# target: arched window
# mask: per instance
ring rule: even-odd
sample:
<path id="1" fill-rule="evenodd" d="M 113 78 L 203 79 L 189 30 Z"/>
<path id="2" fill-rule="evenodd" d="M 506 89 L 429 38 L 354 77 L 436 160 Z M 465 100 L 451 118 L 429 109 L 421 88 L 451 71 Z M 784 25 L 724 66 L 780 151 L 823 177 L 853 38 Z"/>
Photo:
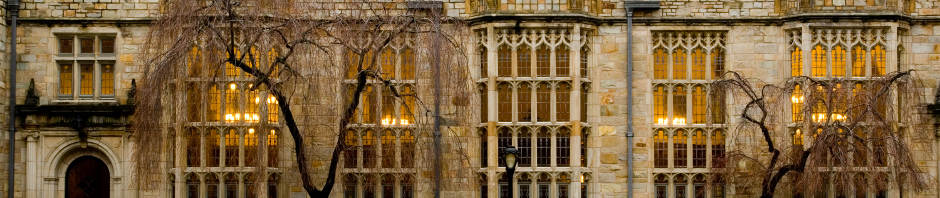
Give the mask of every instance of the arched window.
<path id="1" fill-rule="evenodd" d="M 725 63 L 724 53 L 722 48 L 713 48 L 710 54 L 711 55 L 711 59 L 712 79 L 720 79 L 722 74 L 724 73 L 724 61 Z"/>
<path id="2" fill-rule="evenodd" d="M 225 104 L 225 122 L 234 122 L 239 121 L 241 116 L 239 113 L 238 101 L 240 94 L 240 90 L 236 83 L 230 83 L 226 86 L 225 99 L 226 97 Z"/>
<path id="3" fill-rule="evenodd" d="M 226 77 L 230 78 L 234 78 L 238 77 L 240 73 L 240 69 L 236 67 L 232 64 L 227 61 L 226 60 L 225 65 L 226 70 L 225 71 Z M 234 53 L 236 58 L 241 56 L 239 49 L 235 49 Z M 231 53 L 230 55 L 228 51 L 225 52 L 227 58 L 231 57 Z"/>
<path id="4" fill-rule="evenodd" d="M 675 198 L 683 198 L 687 197 L 687 179 L 685 175 L 683 174 L 677 174 L 674 179 L 675 194 L 674 195 Z"/>
<path id="5" fill-rule="evenodd" d="M 197 167 L 201 166 L 200 161 L 201 154 L 201 150 L 200 146 L 201 146 L 202 137 L 197 128 L 188 128 L 186 136 L 187 140 L 186 152 L 187 154 L 187 163 L 188 167 Z"/>
<path id="6" fill-rule="evenodd" d="M 846 63 L 846 51 L 843 46 L 839 45 L 836 45 L 832 50 L 832 76 L 835 77 L 845 77 Z"/>
<path id="7" fill-rule="evenodd" d="M 796 146 L 800 146 L 801 147 L 803 144 L 803 135 L 801 129 L 795 129 L 792 139 L 793 144 L 796 148 Z M 800 148 L 798 149 L 802 150 L 802 148 Z"/>
<path id="8" fill-rule="evenodd" d="M 570 94 L 571 86 L 566 83 L 559 83 L 555 91 L 556 95 L 555 109 L 556 111 L 556 122 L 566 122 L 570 120 L 570 107 L 569 103 L 570 99 Z"/>
<path id="9" fill-rule="evenodd" d="M 239 180 L 238 182 L 238 176 L 233 173 L 229 173 L 231 174 L 226 174 L 224 178 L 225 179 L 224 184 L 224 197 L 227 198 L 236 198 L 237 196 Z"/>
<path id="10" fill-rule="evenodd" d="M 277 99 L 273 95 L 269 95 L 267 101 L 267 114 L 268 112 L 267 118 L 269 123 L 277 123 L 279 118 L 278 114 L 280 110 Z"/>
<path id="11" fill-rule="evenodd" d="M 536 91 L 537 99 L 536 97 L 537 102 L 536 117 L 536 121 L 541 122 L 546 122 L 550 121 L 551 110 L 550 108 L 551 102 L 550 97 L 551 99 L 551 85 L 547 83 L 539 83 Z"/>
<path id="12" fill-rule="evenodd" d="M 212 84 L 209 89 L 208 99 L 209 101 L 207 113 L 207 121 L 216 122 L 220 121 L 221 92 L 217 84 Z"/>
<path id="13" fill-rule="evenodd" d="M 675 168 L 683 168 L 687 167 L 687 149 L 686 145 L 688 141 L 688 137 L 685 131 L 681 130 L 677 130 L 673 136 L 672 135 L 673 140 L 674 150 L 673 160 Z"/>
<path id="14" fill-rule="evenodd" d="M 667 135 L 665 131 L 660 129 L 656 131 L 654 138 L 655 149 L 654 153 L 655 165 L 656 168 L 668 168 L 668 139 Z"/>
<path id="15" fill-rule="evenodd" d="M 356 198 L 356 197 L 357 189 L 356 191 L 357 183 L 357 178 L 352 174 L 347 174 L 344 178 L 343 180 L 344 198 Z"/>
<path id="16" fill-rule="evenodd" d="M 415 182 L 413 176 L 409 174 L 406 174 L 402 176 L 400 183 L 400 191 L 401 195 L 400 198 L 413 198 L 414 196 L 414 190 Z"/>
<path id="17" fill-rule="evenodd" d="M 488 192 L 489 194 L 488 187 L 487 175 L 481 173 L 478 178 L 478 182 L 480 189 L 479 187 L 480 198 L 488 198 Z"/>
<path id="18" fill-rule="evenodd" d="M 875 127 L 877 128 L 870 128 L 872 137 L 870 137 L 872 147 L 871 149 L 872 155 L 871 153 L 872 159 L 872 165 L 878 167 L 883 167 L 887 165 L 887 157 L 888 153 L 886 153 L 887 150 L 885 129 Z"/>
<path id="19" fill-rule="evenodd" d="M 561 77 L 565 77 L 569 76 L 570 60 L 570 50 L 566 45 L 562 44 L 557 47 L 555 51 L 555 56 L 556 60 L 555 62 L 556 72 L 556 76 Z"/>
<path id="20" fill-rule="evenodd" d="M 376 142 L 376 137 L 375 133 L 371 130 L 366 130 L 362 135 L 362 140 L 361 144 L 362 152 L 362 168 L 374 168 L 375 166 L 376 150 L 375 146 Z"/>
<path id="21" fill-rule="evenodd" d="M 723 131 L 719 129 L 720 130 L 715 130 L 712 134 L 711 138 L 712 146 L 712 168 L 723 168 L 725 161 L 725 135 Z"/>
<path id="22" fill-rule="evenodd" d="M 411 130 L 403 130 L 399 141 L 400 141 L 401 150 L 399 155 L 401 156 L 401 168 L 414 168 L 415 160 L 414 161 L 415 149 L 415 139 L 414 135 Z"/>
<path id="23" fill-rule="evenodd" d="M 702 174 L 696 174 L 693 178 L 692 183 L 693 181 L 693 192 L 694 198 L 705 198 L 706 194 L 706 190 L 705 187 L 706 183 L 705 176 Z"/>
<path id="24" fill-rule="evenodd" d="M 511 146 L 512 142 L 512 133 L 509 128 L 505 127 L 500 127 L 498 133 L 498 148 L 497 153 L 502 151 L 506 148 Z M 506 165 L 503 157 L 497 157 L 499 161 L 498 162 L 498 166 L 503 167 Z"/>
<path id="25" fill-rule="evenodd" d="M 219 178 L 214 174 L 216 173 L 207 173 L 206 176 L 206 197 L 213 198 L 223 197 L 220 194 L 220 186 L 221 184 Z"/>
<path id="26" fill-rule="evenodd" d="M 256 162 L 259 156 L 258 153 L 258 134 L 254 128 L 249 128 L 246 133 L 244 137 L 244 162 L 245 166 L 257 166 Z"/>
<path id="27" fill-rule="evenodd" d="M 498 177 L 497 175 L 498 181 L 498 197 L 501 198 L 511 198 L 512 194 L 512 190 L 509 185 L 510 177 L 509 177 L 505 175 L 499 175 Z"/>
<path id="28" fill-rule="evenodd" d="M 255 89 L 250 91 L 251 85 L 249 85 L 249 90 L 247 90 L 247 95 L 246 108 L 244 116 L 244 121 L 252 123 L 260 121 L 260 114 L 259 116 L 261 98 L 259 96 L 259 90 Z"/>
<path id="29" fill-rule="evenodd" d="M 516 105 L 517 105 L 518 115 L 518 122 L 531 122 L 532 120 L 531 109 L 532 89 L 528 82 L 521 82 L 518 87 L 517 90 L 518 101 Z"/>
<path id="30" fill-rule="evenodd" d="M 666 108 L 667 110 L 666 104 L 667 100 L 666 97 L 665 86 L 659 85 L 654 87 L 654 96 L 653 100 L 654 104 L 654 120 L 656 120 L 656 124 L 663 125 L 668 124 L 668 119 L 666 113 Z"/>
<path id="31" fill-rule="evenodd" d="M 347 69 L 346 78 L 349 79 L 355 79 L 359 71 L 358 70 L 359 64 L 360 66 L 359 59 L 359 55 L 355 53 L 351 50 L 347 50 L 346 53 L 346 59 Z"/>
<path id="32" fill-rule="evenodd" d="M 580 159 L 581 167 L 587 167 L 588 158 L 589 154 L 587 148 L 589 144 L 588 144 L 590 140 L 590 129 L 586 127 L 582 128 L 582 129 L 580 145 L 580 149 L 581 157 Z"/>
<path id="33" fill-rule="evenodd" d="M 394 80 L 396 77 L 395 64 L 396 66 L 395 54 L 392 49 L 387 47 L 380 53 L 381 69 L 381 77 L 386 80 Z"/>
<path id="34" fill-rule="evenodd" d="M 202 95 L 203 93 L 198 84 L 194 83 L 189 83 L 186 88 L 187 108 L 187 113 L 188 121 L 193 122 L 197 122 L 201 121 L 201 116 L 203 113 L 202 108 L 203 102 Z"/>
<path id="35" fill-rule="evenodd" d="M 518 186 L 519 193 L 519 198 L 530 198 L 532 197 L 531 184 L 533 180 L 532 179 L 527 172 L 519 175 L 517 182 L 518 181 L 519 185 Z"/>
<path id="36" fill-rule="evenodd" d="M 376 187 L 378 183 L 376 180 L 377 180 L 376 175 L 372 174 L 364 174 L 362 180 L 363 180 L 362 185 L 362 197 L 367 198 L 371 198 L 376 197 Z"/>
<path id="37" fill-rule="evenodd" d="M 704 88 L 701 84 L 693 88 L 692 93 L 693 116 L 692 123 L 697 124 L 704 124 L 706 121 L 706 97 Z"/>
<path id="38" fill-rule="evenodd" d="M 673 61 L 673 74 L 672 79 L 678 80 L 687 79 L 686 74 L 688 69 L 687 60 L 687 54 L 684 49 L 678 48 L 673 51 L 672 55 Z"/>
<path id="39" fill-rule="evenodd" d="M 345 168 L 356 168 L 358 160 L 358 153 L 357 148 L 359 148 L 358 134 L 352 130 L 347 130 L 345 137 L 345 141 L 346 147 L 343 152 L 345 161 Z"/>
<path id="40" fill-rule="evenodd" d="M 711 123 L 720 124 L 725 123 L 725 111 L 726 103 L 725 96 L 726 98 L 725 92 L 721 89 L 714 89 L 710 91 L 710 105 L 709 109 L 711 113 Z"/>
<path id="41" fill-rule="evenodd" d="M 267 181 L 267 188 L 268 198 L 277 198 L 278 196 L 278 186 L 277 188 L 279 176 L 273 174 L 271 175 L 270 175 Z"/>
<path id="42" fill-rule="evenodd" d="M 668 77 L 668 69 L 667 71 L 668 63 L 668 56 L 664 48 L 658 48 L 654 50 L 654 78 L 657 79 L 667 79 Z"/>
<path id="43" fill-rule="evenodd" d="M 717 198 L 721 198 L 725 197 L 724 189 L 724 183 L 723 176 L 721 175 L 713 175 L 711 178 L 711 183 L 712 197 Z"/>
<path id="44" fill-rule="evenodd" d="M 218 129 L 211 128 L 213 129 L 209 129 L 209 135 L 206 140 L 206 148 L 207 152 L 206 157 L 206 167 L 218 167 L 220 162 L 221 135 Z"/>
<path id="45" fill-rule="evenodd" d="M 673 91 L 673 116 L 672 125 L 682 125 L 686 124 L 686 118 L 687 112 L 686 108 L 687 100 L 687 92 L 684 86 L 676 86 Z"/>
<path id="46" fill-rule="evenodd" d="M 791 74 L 791 76 L 799 76 L 803 75 L 803 65 L 802 52 L 800 48 L 795 47 L 791 50 L 790 54 Z"/>
<path id="47" fill-rule="evenodd" d="M 507 83 L 501 83 L 498 87 L 498 122 L 511 122 L 512 112 L 512 91 L 510 85 Z"/>
<path id="48" fill-rule="evenodd" d="M 382 86 L 381 91 L 381 113 L 381 125 L 392 125 L 399 124 L 395 114 L 395 104 L 396 98 L 392 92 L 391 89 L 384 86 Z"/>
<path id="49" fill-rule="evenodd" d="M 667 191 L 668 185 L 668 180 L 665 175 L 661 174 L 657 174 L 654 181 L 655 183 L 655 197 L 658 198 L 668 198 L 668 189 Z"/>
<path id="50" fill-rule="evenodd" d="M 588 94 L 590 90 L 589 86 L 586 83 L 582 85 L 582 88 L 580 94 L 580 121 L 586 123 L 588 122 L 587 116 L 588 106 Z"/>
<path id="51" fill-rule="evenodd" d="M 570 143 L 569 139 L 570 135 L 569 128 L 561 127 L 555 137 L 556 141 L 556 162 L 558 167 L 568 167 L 570 162 Z"/>
<path id="52" fill-rule="evenodd" d="M 362 123 L 375 124 L 376 116 L 375 117 L 376 112 L 375 112 L 378 105 L 377 102 L 376 90 L 374 90 L 372 85 L 366 85 L 366 87 L 361 94 L 362 102 L 361 106 L 362 108 Z"/>
<path id="53" fill-rule="evenodd" d="M 536 144 L 537 152 L 537 167 L 550 167 L 551 159 L 550 161 L 551 155 L 551 135 L 547 127 L 540 127 L 537 137 L 537 146 Z"/>
<path id="54" fill-rule="evenodd" d="M 538 197 L 541 198 L 549 198 L 550 196 L 550 191 L 551 181 L 550 177 L 547 173 L 543 173 L 542 175 L 541 173 L 537 181 L 538 191 Z"/>
<path id="55" fill-rule="evenodd" d="M 557 176 L 559 177 L 556 179 L 557 189 L 557 197 L 560 198 L 568 198 L 569 196 L 569 184 L 571 180 L 567 173 L 563 173 Z"/>
<path id="56" fill-rule="evenodd" d="M 791 96 L 792 121 L 795 122 L 803 122 L 802 105 L 803 103 L 805 98 L 804 97 L 800 85 L 794 85 L 794 87 Z"/>
<path id="57" fill-rule="evenodd" d="M 858 173 L 853 176 L 855 180 L 854 185 L 855 197 L 859 198 L 863 198 L 867 196 L 868 192 L 868 185 L 867 175 L 864 173 Z"/>
<path id="58" fill-rule="evenodd" d="M 478 132 L 479 138 L 479 144 L 476 144 L 479 146 L 480 150 L 479 156 L 480 162 L 480 167 L 486 167 L 488 166 L 488 162 L 487 157 L 488 159 L 487 144 L 488 140 L 487 133 L 487 129 L 482 127 L 478 129 L 480 131 Z"/>
<path id="59" fill-rule="evenodd" d="M 200 182 L 198 176 L 194 173 L 190 173 L 186 178 L 186 198 L 199 198 L 199 190 Z"/>
<path id="60" fill-rule="evenodd" d="M 523 44 L 518 47 L 517 52 L 517 59 L 518 77 L 531 77 L 531 67 L 532 69 L 531 63 L 532 63 L 531 59 L 531 55 L 532 51 L 528 45 Z"/>
<path id="61" fill-rule="evenodd" d="M 863 46 L 859 45 L 853 47 L 852 54 L 852 76 L 855 77 L 864 77 L 866 74 L 865 68 L 866 62 L 866 52 Z"/>
<path id="62" fill-rule="evenodd" d="M 396 163 L 395 156 L 395 137 L 392 131 L 387 128 L 383 133 L 381 140 L 382 148 L 382 168 L 394 168 Z"/>
<path id="63" fill-rule="evenodd" d="M 498 49 L 498 68 L 497 73 L 498 71 L 498 77 L 511 77 L 512 75 L 512 64 L 511 66 L 512 61 L 511 50 L 509 46 L 507 45 L 500 45 Z"/>
<path id="64" fill-rule="evenodd" d="M 478 46 L 479 60 L 480 78 L 486 78 L 488 77 L 487 68 L 488 57 L 487 56 L 487 50 L 485 46 L 481 45 L 482 46 Z"/>
<path id="65" fill-rule="evenodd" d="M 278 135 L 275 129 L 271 129 L 269 133 L 266 138 L 267 142 L 267 152 L 268 166 L 271 167 L 277 167 L 278 163 Z"/>
<path id="66" fill-rule="evenodd" d="M 488 91 L 485 84 L 481 85 L 479 90 L 480 100 L 480 119 L 481 123 L 485 123 L 489 121 L 488 118 L 488 108 L 489 110 L 488 103 L 489 103 L 488 98 Z"/>
<path id="67" fill-rule="evenodd" d="M 868 165 L 868 159 L 867 161 L 868 152 L 869 148 L 865 140 L 869 138 L 865 131 L 866 129 L 862 127 L 854 128 L 855 135 L 862 140 L 854 140 L 853 143 L 854 148 L 852 152 L 853 152 L 853 159 L 855 166 L 863 167 Z"/>
<path id="68" fill-rule="evenodd" d="M 703 48 L 697 48 L 692 51 L 691 57 L 692 68 L 691 79 L 696 80 L 704 80 L 706 73 L 706 55 Z"/>
<path id="69" fill-rule="evenodd" d="M 582 78 L 586 78 L 590 76 L 590 71 L 588 67 L 588 64 L 590 52 L 589 48 L 585 46 L 581 48 L 580 57 L 580 75 Z"/>
<path id="70" fill-rule="evenodd" d="M 530 132 L 528 127 L 520 127 L 519 132 L 517 143 L 519 146 L 519 152 L 518 167 L 531 167 L 532 153 L 531 147 L 532 143 L 532 133 Z"/>
<path id="71" fill-rule="evenodd" d="M 875 45 L 872 50 L 871 52 L 872 62 L 873 67 L 872 70 L 872 76 L 884 76 L 886 72 L 886 52 L 883 46 L 881 45 Z"/>
<path id="72" fill-rule="evenodd" d="M 416 100 L 417 96 L 416 96 L 412 86 L 403 86 L 400 93 L 402 97 L 403 105 L 399 107 L 400 111 L 401 118 L 400 123 L 402 125 L 407 125 L 415 123 L 414 113 L 416 105 Z M 485 114 L 481 114 L 481 116 L 486 116 Z M 485 108 L 485 106 L 482 107 Z"/>
<path id="73" fill-rule="evenodd" d="M 395 197 L 394 193 L 395 189 L 394 190 L 395 183 L 395 179 L 393 175 L 389 174 L 385 174 L 382 178 L 381 189 L 382 187 L 382 198 L 393 198 Z"/>
<path id="74" fill-rule="evenodd" d="M 191 49 L 191 50 L 188 57 L 187 64 L 188 71 L 189 77 L 201 77 L 202 69 L 202 59 L 201 52 L 198 46 L 194 45 Z"/>
<path id="75" fill-rule="evenodd" d="M 548 45 L 542 44 L 544 45 L 539 45 L 536 51 L 536 68 L 538 77 L 549 77 L 551 69 L 550 66 L 550 51 Z"/>
<path id="76" fill-rule="evenodd" d="M 812 56 L 812 77 L 825 77 L 827 72 L 826 70 L 827 64 L 827 58 L 826 49 L 821 45 L 816 45 L 811 52 Z"/>
<path id="77" fill-rule="evenodd" d="M 404 48 L 401 53 L 401 80 L 415 80 L 416 72 L 415 68 L 416 62 L 414 53 L 411 48 Z"/>
<path id="78" fill-rule="evenodd" d="M 225 156 L 224 160 L 227 167 L 234 167 L 238 166 L 239 161 L 238 152 L 239 152 L 238 143 L 239 136 L 235 129 L 229 129 L 225 136 Z"/>
<path id="79" fill-rule="evenodd" d="M 590 191 L 590 187 L 591 179 L 590 175 L 586 174 L 587 173 L 582 173 L 581 180 L 581 187 L 580 191 L 581 193 L 581 197 L 588 198 L 590 198 L 591 197 L 589 193 Z"/>
<path id="80" fill-rule="evenodd" d="M 243 180 L 244 186 L 243 197 L 257 197 L 255 182 L 256 182 L 256 179 L 253 174 L 249 173 L 244 175 L 244 179 Z"/>
<path id="81" fill-rule="evenodd" d="M 706 164 L 706 141 L 707 139 L 704 131 L 698 128 L 693 134 L 692 138 L 693 142 L 693 168 L 705 168 Z"/>

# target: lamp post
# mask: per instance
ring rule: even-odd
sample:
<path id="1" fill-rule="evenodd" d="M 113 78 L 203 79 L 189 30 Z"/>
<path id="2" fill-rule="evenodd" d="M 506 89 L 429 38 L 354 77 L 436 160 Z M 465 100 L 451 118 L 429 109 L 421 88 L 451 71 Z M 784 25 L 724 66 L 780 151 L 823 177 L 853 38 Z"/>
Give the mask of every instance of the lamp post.
<path id="1" fill-rule="evenodd" d="M 503 156 L 509 178 L 509 183 L 510 197 L 514 197 L 514 190 L 513 192 L 514 185 L 513 178 L 515 170 L 517 163 L 517 158 L 516 158 L 519 152 L 517 148 L 513 147 L 508 147 L 503 149 Z"/>

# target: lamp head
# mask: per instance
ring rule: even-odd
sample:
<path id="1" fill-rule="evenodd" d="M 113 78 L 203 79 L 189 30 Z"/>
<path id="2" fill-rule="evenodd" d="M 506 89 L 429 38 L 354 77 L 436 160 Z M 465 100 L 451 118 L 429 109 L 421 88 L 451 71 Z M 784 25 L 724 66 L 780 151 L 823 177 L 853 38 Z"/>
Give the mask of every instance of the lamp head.
<path id="1" fill-rule="evenodd" d="M 510 169 L 515 169 L 515 167 L 517 163 L 517 157 L 519 150 L 514 147 L 506 147 L 508 148 L 504 148 L 504 159 L 506 163 L 507 168 Z"/>

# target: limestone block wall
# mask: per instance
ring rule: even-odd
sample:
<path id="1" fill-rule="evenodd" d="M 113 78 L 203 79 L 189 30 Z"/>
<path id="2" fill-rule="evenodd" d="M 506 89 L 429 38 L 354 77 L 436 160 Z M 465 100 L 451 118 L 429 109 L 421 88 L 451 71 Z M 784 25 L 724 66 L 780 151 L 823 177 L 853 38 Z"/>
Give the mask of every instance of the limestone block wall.
<path id="1" fill-rule="evenodd" d="M 160 0 L 84 0 L 24 0 L 20 2 L 21 10 L 21 16 L 25 18 L 85 18 L 89 19 L 100 18 L 108 18 L 112 19 L 119 18 L 139 18 L 154 17 L 159 13 L 160 5 Z"/>

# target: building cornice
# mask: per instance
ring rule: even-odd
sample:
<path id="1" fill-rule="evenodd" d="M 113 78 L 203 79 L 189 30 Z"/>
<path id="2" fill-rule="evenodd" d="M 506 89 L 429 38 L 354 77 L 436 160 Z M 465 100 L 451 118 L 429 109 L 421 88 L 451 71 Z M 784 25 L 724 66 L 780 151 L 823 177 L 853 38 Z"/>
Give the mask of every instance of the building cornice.
<path id="1" fill-rule="evenodd" d="M 700 25 L 726 25 L 731 26 L 744 23 L 774 25 L 781 25 L 788 22 L 806 22 L 815 20 L 852 21 L 906 22 L 914 24 L 935 23 L 940 23 L 940 16 L 934 17 L 929 17 L 909 16 L 900 14 L 884 13 L 808 13 L 806 14 L 799 14 L 776 17 L 755 17 L 725 18 L 699 18 L 677 17 L 647 17 L 641 16 L 633 18 L 634 23 L 638 23 L 638 25 L 672 25 L 677 24 Z M 626 17 L 600 17 L 583 14 L 569 13 L 554 13 L 550 14 L 482 14 L 466 18 L 468 24 L 475 25 L 485 23 L 507 21 L 544 22 L 574 22 L 594 24 L 603 24 L 626 23 Z"/>
<path id="2" fill-rule="evenodd" d="M 43 17 L 39 18 L 22 18 L 18 19 L 19 23 L 26 25 L 27 24 L 42 24 L 46 25 L 65 24 L 112 24 L 116 25 L 125 24 L 151 24 L 158 18 L 94 18 L 96 19 L 88 18 L 60 18 Z"/>

